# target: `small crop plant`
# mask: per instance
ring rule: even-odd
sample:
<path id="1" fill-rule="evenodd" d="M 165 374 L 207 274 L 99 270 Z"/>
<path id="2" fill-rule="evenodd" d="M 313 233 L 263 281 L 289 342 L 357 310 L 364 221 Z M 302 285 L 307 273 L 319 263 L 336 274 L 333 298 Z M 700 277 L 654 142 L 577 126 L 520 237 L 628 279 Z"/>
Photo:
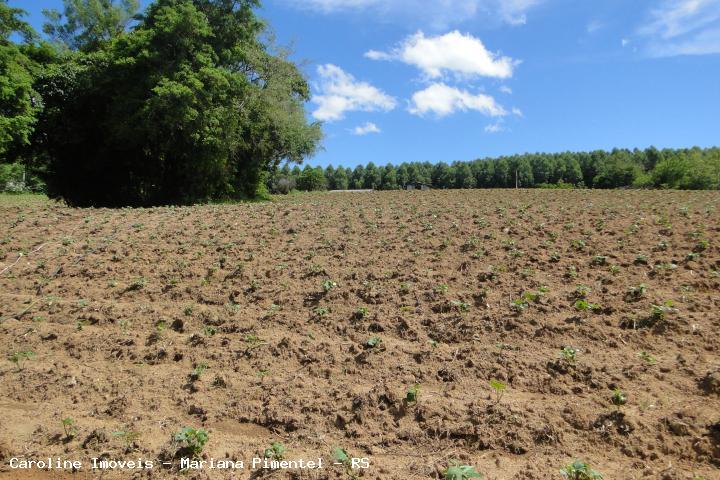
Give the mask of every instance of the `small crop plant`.
<path id="1" fill-rule="evenodd" d="M 628 402 L 627 394 L 622 391 L 617 387 L 613 392 L 611 399 L 612 404 L 618 407 L 624 406 Z"/>
<path id="2" fill-rule="evenodd" d="M 669 313 L 673 313 L 676 311 L 673 307 L 673 301 L 666 301 L 663 305 L 659 305 L 651 304 L 651 313 L 650 318 L 656 322 L 660 322 L 664 321 Z"/>
<path id="3" fill-rule="evenodd" d="M 627 297 L 631 299 L 636 300 L 641 298 L 646 295 L 647 290 L 647 286 L 644 284 L 640 284 L 636 286 L 632 286 L 627 289 Z"/>
<path id="4" fill-rule="evenodd" d="M 368 339 L 365 344 L 368 348 L 373 348 L 377 347 L 382 343 L 382 339 L 381 338 L 377 336 L 373 336 Z"/>
<path id="5" fill-rule="evenodd" d="M 442 472 L 445 480 L 464 480 L 474 478 L 483 479 L 482 475 L 476 471 L 475 467 L 466 465 L 461 465 L 459 461 L 451 460 L 447 469 Z"/>
<path id="6" fill-rule="evenodd" d="M 560 471 L 561 475 L 567 480 L 603 480 L 603 476 L 591 468 L 588 464 L 583 462 L 580 460 L 575 460 L 572 464 L 568 465 Z"/>
<path id="7" fill-rule="evenodd" d="M 34 357 L 35 353 L 31 351 L 25 351 L 23 352 L 17 352 L 9 356 L 8 355 L 8 360 L 13 363 L 14 363 L 18 371 L 22 370 L 24 362 Z"/>
<path id="8" fill-rule="evenodd" d="M 323 292 L 328 293 L 333 289 L 337 287 L 337 283 L 329 279 L 323 281 L 322 284 Z"/>
<path id="9" fill-rule="evenodd" d="M 143 289 L 147 284 L 147 283 L 146 279 L 142 277 L 138 277 L 133 280 L 127 288 L 128 291 L 135 291 Z"/>
<path id="10" fill-rule="evenodd" d="M 132 445 L 140 436 L 139 432 L 129 431 L 114 431 L 111 436 L 121 439 L 125 445 L 125 447 L 129 449 Z"/>
<path id="11" fill-rule="evenodd" d="M 561 350 L 560 354 L 562 358 L 562 359 L 569 363 L 575 363 L 578 350 L 570 346 L 566 346 L 562 349 Z"/>
<path id="12" fill-rule="evenodd" d="M 602 309 L 598 304 L 594 304 L 587 301 L 588 300 L 580 299 L 575 302 L 574 306 L 576 310 L 581 311 L 591 311 L 596 312 Z"/>
<path id="13" fill-rule="evenodd" d="M 641 359 L 646 364 L 650 366 L 657 364 L 657 361 L 654 356 L 649 353 L 645 351 L 644 351 L 637 353 L 637 357 Z"/>
<path id="14" fill-rule="evenodd" d="M 61 420 L 62 425 L 66 440 L 67 439 L 72 439 L 77 435 L 78 431 L 74 421 L 71 417 L 67 417 Z"/>
<path id="15" fill-rule="evenodd" d="M 174 440 L 178 442 L 190 452 L 195 458 L 200 456 L 205 445 L 209 439 L 208 432 L 202 429 L 196 429 L 188 427 L 185 427 L 174 436 Z"/>
<path id="16" fill-rule="evenodd" d="M 499 404 L 502 398 L 507 387 L 506 384 L 499 380 L 495 379 L 491 379 L 489 383 L 490 387 L 493 389 L 494 393 L 495 403 Z"/>
<path id="17" fill-rule="evenodd" d="M 270 445 L 270 447 L 264 450 L 263 455 L 265 458 L 269 458 L 271 459 L 280 461 L 284 459 L 284 454 L 286 450 L 283 444 L 278 442 L 275 442 Z"/>
<path id="18" fill-rule="evenodd" d="M 459 300 L 454 300 L 450 302 L 452 307 L 458 311 L 461 312 L 468 312 L 470 308 L 469 304 L 466 303 Z"/>
<path id="19" fill-rule="evenodd" d="M 420 389 L 420 385 L 419 384 L 415 384 L 414 386 L 409 389 L 406 393 L 406 395 L 405 399 L 407 403 L 415 403 L 417 402 Z"/>
<path id="20" fill-rule="evenodd" d="M 583 285 L 577 285 L 574 292 L 576 298 L 581 299 L 583 299 L 587 297 L 591 292 L 591 291 L 590 287 Z"/>

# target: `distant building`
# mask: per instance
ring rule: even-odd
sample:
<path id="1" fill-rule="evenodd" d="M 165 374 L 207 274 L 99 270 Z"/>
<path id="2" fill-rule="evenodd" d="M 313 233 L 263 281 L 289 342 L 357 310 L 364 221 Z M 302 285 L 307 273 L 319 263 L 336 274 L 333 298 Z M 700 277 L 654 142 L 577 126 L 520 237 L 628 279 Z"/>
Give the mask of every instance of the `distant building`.
<path id="1" fill-rule="evenodd" d="M 408 190 L 431 190 L 431 185 L 420 182 L 411 182 L 406 185 L 405 189 Z"/>

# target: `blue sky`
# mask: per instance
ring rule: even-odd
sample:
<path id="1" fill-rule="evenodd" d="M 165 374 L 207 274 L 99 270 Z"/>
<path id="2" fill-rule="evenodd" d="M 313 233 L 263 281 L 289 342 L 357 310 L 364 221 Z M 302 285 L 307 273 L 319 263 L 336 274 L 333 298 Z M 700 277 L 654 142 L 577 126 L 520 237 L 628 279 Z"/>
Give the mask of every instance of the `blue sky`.
<path id="1" fill-rule="evenodd" d="M 720 142 L 720 0 L 612 0 L 597 1 L 556 0 L 265 0 L 259 15 L 268 20 L 280 44 L 291 44 L 313 87 L 314 99 L 308 105 L 308 117 L 324 121 L 324 150 L 308 162 L 314 165 L 398 164 L 405 161 L 453 161 L 526 152 L 627 148 L 711 146 Z M 39 29 L 42 23 L 41 9 L 59 7 L 61 0 L 9 0 L 10 4 L 30 11 L 29 21 Z"/>

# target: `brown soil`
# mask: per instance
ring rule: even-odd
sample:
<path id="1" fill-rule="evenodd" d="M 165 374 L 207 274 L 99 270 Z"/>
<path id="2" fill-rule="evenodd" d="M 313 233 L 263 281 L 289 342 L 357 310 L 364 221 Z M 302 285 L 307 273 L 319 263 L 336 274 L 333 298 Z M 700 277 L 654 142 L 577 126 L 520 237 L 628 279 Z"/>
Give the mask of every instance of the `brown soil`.
<path id="1" fill-rule="evenodd" d="M 0 479 L 100 478 L 101 474 L 10 470 L 9 458 L 124 459 L 169 459 L 181 448 L 171 437 L 184 427 L 204 428 L 210 433 L 203 456 L 248 460 L 276 441 L 284 443 L 287 459 L 323 457 L 329 464 L 331 447 L 341 446 L 352 456 L 370 458 L 371 468 L 355 474 L 366 479 L 439 478 L 451 458 L 475 467 L 489 479 L 559 479 L 559 469 L 580 457 L 608 479 L 719 479 L 720 473 L 720 196 L 719 192 L 452 191 L 298 195 L 265 204 L 129 210 L 75 209 L 52 205 L 0 206 L 0 460 Z M 352 478 L 339 466 L 318 470 L 261 474 L 249 471 L 106 471 L 101 478 L 297 478 L 331 479 Z M 77 434 L 66 439 L 61 420 L 71 417 Z M 626 405 L 612 405 L 615 388 L 627 394 Z M 499 399 L 489 384 L 493 379 L 508 386 Z M 575 360 L 560 356 L 563 346 L 578 349 Z M 14 363 L 7 358 L 20 351 L 35 355 Z M 420 384 L 416 402 L 407 402 L 407 391 Z M 137 438 L 123 440 L 116 431 L 137 432 Z M 366 345 L 371 336 L 382 341 L 374 347 Z"/>

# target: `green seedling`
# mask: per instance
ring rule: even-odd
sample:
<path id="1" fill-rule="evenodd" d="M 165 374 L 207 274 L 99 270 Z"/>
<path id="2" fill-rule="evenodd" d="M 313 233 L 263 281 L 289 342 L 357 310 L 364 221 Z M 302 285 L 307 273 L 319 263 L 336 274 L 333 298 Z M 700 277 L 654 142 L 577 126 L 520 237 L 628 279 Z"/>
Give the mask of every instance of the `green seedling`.
<path id="1" fill-rule="evenodd" d="M 638 285 L 629 287 L 627 291 L 627 296 L 632 299 L 638 299 L 642 297 L 646 294 L 647 290 L 647 286 L 644 284 L 640 284 Z"/>
<path id="2" fill-rule="evenodd" d="M 140 436 L 139 432 L 129 431 L 116 431 L 112 432 L 112 436 L 121 439 L 128 449 Z"/>
<path id="3" fill-rule="evenodd" d="M 217 333 L 217 329 L 213 326 L 209 325 L 204 325 L 203 330 L 204 335 L 209 337 L 213 336 Z"/>
<path id="4" fill-rule="evenodd" d="M 73 419 L 69 417 L 67 417 L 61 420 L 65 436 L 65 438 L 70 439 L 74 438 L 77 435 L 78 431 Z"/>
<path id="5" fill-rule="evenodd" d="M 588 300 L 580 299 L 575 302 L 574 306 L 576 310 L 581 311 L 598 311 L 602 309 L 598 304 L 594 304 L 587 301 Z"/>
<path id="6" fill-rule="evenodd" d="M 28 360 L 34 357 L 35 353 L 31 351 L 25 351 L 23 352 L 17 352 L 9 356 L 8 360 L 15 364 L 18 371 L 22 370 L 23 365 L 24 361 Z"/>
<path id="7" fill-rule="evenodd" d="M 208 365 L 205 363 L 198 363 L 193 370 L 191 374 L 192 378 L 199 379 L 202 374 L 208 369 Z"/>
<path id="8" fill-rule="evenodd" d="M 370 337 L 366 342 L 365 345 L 370 348 L 374 348 L 378 346 L 382 343 L 382 339 L 381 338 L 377 336 L 372 336 L 374 337 Z"/>
<path id="9" fill-rule="evenodd" d="M 654 356 L 647 352 L 643 351 L 643 352 L 638 352 L 637 357 L 644 361 L 646 364 L 651 366 L 656 364 L 658 362 L 657 361 Z"/>
<path id="10" fill-rule="evenodd" d="M 313 309 L 313 312 L 319 317 L 323 317 L 329 313 L 330 311 L 331 310 L 327 307 L 323 307 L 319 306 Z"/>
<path id="11" fill-rule="evenodd" d="M 475 470 L 475 467 L 466 465 L 462 465 L 457 461 L 451 460 L 447 469 L 442 472 L 446 480 L 464 480 L 474 478 L 483 478 L 483 476 Z"/>
<path id="12" fill-rule="evenodd" d="M 516 312 L 519 313 L 523 311 L 528 308 L 529 304 L 527 300 L 524 298 L 519 298 L 510 303 L 510 309 Z"/>
<path id="13" fill-rule="evenodd" d="M 268 458 L 279 461 L 283 460 L 284 454 L 286 450 L 283 444 L 278 442 L 273 442 L 269 448 L 265 449 L 263 454 L 265 458 Z"/>
<path id="14" fill-rule="evenodd" d="M 174 440 L 180 443 L 192 453 L 193 457 L 199 457 L 205 445 L 209 439 L 208 432 L 202 429 L 196 429 L 188 427 L 185 427 L 174 436 Z"/>
<path id="15" fill-rule="evenodd" d="M 648 257 L 645 255 L 638 255 L 634 261 L 635 264 L 638 265 L 648 265 Z"/>
<path id="16" fill-rule="evenodd" d="M 142 277 L 138 277 L 131 282 L 127 289 L 129 291 L 134 291 L 143 289 L 146 285 L 147 283 L 146 279 Z"/>
<path id="17" fill-rule="evenodd" d="M 369 310 L 365 307 L 360 307 L 356 309 L 355 314 L 355 318 L 359 319 L 360 320 L 364 319 L 368 314 Z"/>
<path id="18" fill-rule="evenodd" d="M 562 469 L 560 472 L 563 477 L 567 480 L 603 480 L 603 476 L 591 468 L 588 464 L 583 462 L 580 460 L 576 460 L 576 461 Z"/>
<path id="19" fill-rule="evenodd" d="M 597 255 L 592 257 L 591 262 L 594 265 L 602 266 L 607 264 L 608 258 L 607 256 L 606 256 Z"/>
<path id="20" fill-rule="evenodd" d="M 465 312 L 469 311 L 470 306 L 466 303 L 459 300 L 454 300 L 450 302 L 453 308 L 461 312 Z"/>
<path id="21" fill-rule="evenodd" d="M 253 334 L 249 334 L 245 335 L 244 340 L 250 350 L 254 349 L 266 344 L 267 343 L 260 339 L 257 335 Z"/>
<path id="22" fill-rule="evenodd" d="M 340 447 L 334 447 L 331 451 L 331 456 L 333 460 L 336 464 L 341 464 L 349 468 L 351 464 L 351 460 L 346 450 Z"/>
<path id="23" fill-rule="evenodd" d="M 489 383 L 490 387 L 494 390 L 495 402 L 498 405 L 502 399 L 502 398 L 507 387 L 505 383 L 496 379 L 491 379 Z"/>
<path id="24" fill-rule="evenodd" d="M 322 286 L 325 293 L 329 292 L 333 289 L 337 287 L 337 283 L 329 279 L 322 282 Z"/>
<path id="25" fill-rule="evenodd" d="M 406 393 L 406 395 L 405 399 L 407 403 L 416 403 L 417 401 L 420 389 L 420 384 L 415 384 L 414 386 L 409 389 Z"/>
<path id="26" fill-rule="evenodd" d="M 667 314 L 676 312 L 673 306 L 673 302 L 670 300 L 661 305 L 651 304 L 651 319 L 656 322 L 663 321 L 666 319 Z"/>
<path id="27" fill-rule="evenodd" d="M 627 397 L 626 393 L 622 392 L 619 388 L 616 388 L 613 392 L 611 399 L 612 404 L 618 407 L 620 407 L 626 404 L 628 400 Z"/>
<path id="28" fill-rule="evenodd" d="M 583 299 L 587 297 L 591 292 L 591 291 L 590 287 L 583 285 L 577 285 L 575 291 L 575 297 L 579 299 Z"/>
<path id="29" fill-rule="evenodd" d="M 561 356 L 566 362 L 571 363 L 575 363 L 576 357 L 578 350 L 570 346 L 566 346 L 560 351 Z"/>

